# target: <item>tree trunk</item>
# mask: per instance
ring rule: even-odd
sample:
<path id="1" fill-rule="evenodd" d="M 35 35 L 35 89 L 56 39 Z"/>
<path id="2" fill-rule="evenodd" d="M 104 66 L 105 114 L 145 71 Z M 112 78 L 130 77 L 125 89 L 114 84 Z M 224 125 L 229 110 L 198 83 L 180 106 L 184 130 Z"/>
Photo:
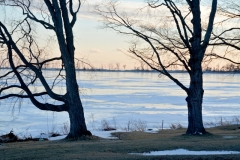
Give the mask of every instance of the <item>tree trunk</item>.
<path id="1" fill-rule="evenodd" d="M 85 121 L 83 107 L 80 98 L 78 87 L 75 70 L 74 62 L 74 58 L 70 56 L 65 56 L 67 57 L 62 56 L 65 58 L 65 63 L 64 63 L 66 71 L 66 79 L 67 95 L 66 104 L 67 102 L 69 116 L 70 120 L 70 131 L 67 137 L 65 138 L 78 138 L 87 135 L 91 135 L 91 134 L 87 129 Z M 67 62 L 66 60 L 67 58 Z"/>
<path id="2" fill-rule="evenodd" d="M 187 92 L 188 97 L 186 99 L 188 107 L 188 128 L 186 132 L 186 134 L 203 134 L 206 132 L 203 125 L 202 114 L 202 104 L 204 91 L 203 88 L 203 79 L 202 66 L 202 62 L 206 48 L 201 46 L 202 40 L 201 14 L 200 7 L 200 2 L 199 0 L 195 0 L 190 2 L 190 4 L 193 16 L 192 22 L 193 26 L 193 37 L 189 40 L 191 44 L 191 48 L 189 50 L 190 54 L 190 58 L 188 64 L 191 69 L 189 73 L 190 75 L 190 84 L 189 88 Z"/>
<path id="3" fill-rule="evenodd" d="M 188 128 L 186 134 L 191 134 L 189 135 L 196 134 L 202 134 L 206 133 L 206 132 L 203 125 L 202 114 L 202 103 L 204 91 L 203 88 L 202 71 L 201 69 L 197 71 L 192 73 L 190 76 L 190 85 L 189 89 L 188 96 L 186 99 L 188 107 Z"/>
<path id="4" fill-rule="evenodd" d="M 77 103 L 75 102 L 74 104 L 70 104 L 69 111 L 68 110 L 70 122 L 70 131 L 67 137 L 66 137 L 67 139 L 72 138 L 77 138 L 82 137 L 87 135 L 91 136 L 87 130 L 85 122 L 84 114 L 82 105 L 81 103 Z"/>

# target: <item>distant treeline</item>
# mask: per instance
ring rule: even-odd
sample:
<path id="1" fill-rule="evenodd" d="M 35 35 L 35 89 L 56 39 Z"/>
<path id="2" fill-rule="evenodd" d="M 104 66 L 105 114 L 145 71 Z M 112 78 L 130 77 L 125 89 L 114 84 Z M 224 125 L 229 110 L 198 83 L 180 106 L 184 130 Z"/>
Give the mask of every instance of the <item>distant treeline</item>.
<path id="1" fill-rule="evenodd" d="M 141 69 L 137 67 L 133 69 L 115 69 L 117 68 L 111 69 L 98 68 L 90 67 L 86 67 L 80 68 L 76 67 L 76 71 L 94 71 L 111 72 L 159 72 L 151 69 L 149 69 L 141 68 Z M 203 68 L 203 72 L 206 73 L 210 72 L 225 73 L 230 73 L 228 72 L 235 73 L 240 73 L 240 67 L 238 66 L 230 65 L 226 65 L 226 66 L 219 68 L 218 67 L 214 68 L 209 67 Z M 182 73 L 186 72 L 186 70 L 180 69 L 169 69 L 171 70 L 167 70 L 171 73 Z M 43 70 L 58 70 L 61 68 L 59 67 L 52 67 L 48 66 L 47 68 L 46 66 L 41 69 Z M 6 69 L 10 70 L 12 68 L 8 67 L 0 67 L 0 69 Z"/>

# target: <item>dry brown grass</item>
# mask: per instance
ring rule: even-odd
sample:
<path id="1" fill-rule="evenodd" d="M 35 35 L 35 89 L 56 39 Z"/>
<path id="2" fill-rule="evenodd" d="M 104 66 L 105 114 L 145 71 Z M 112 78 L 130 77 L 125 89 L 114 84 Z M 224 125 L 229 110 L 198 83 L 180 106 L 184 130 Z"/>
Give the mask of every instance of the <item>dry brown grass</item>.
<path id="1" fill-rule="evenodd" d="M 168 150 L 182 148 L 193 150 L 227 150 L 240 151 L 240 131 L 238 126 L 220 126 L 222 127 L 211 128 L 207 130 L 210 133 L 205 135 L 192 136 L 184 135 L 186 129 L 168 130 L 164 130 L 157 133 L 133 132 L 123 132 L 113 133 L 120 139 L 116 140 L 108 140 L 94 137 L 94 138 L 86 140 L 70 141 L 65 140 L 53 141 L 25 142 L 6 143 L 0 145 L 0 159 L 72 159 L 122 159 L 240 159 L 240 155 L 228 155 L 220 156 L 222 155 L 204 156 L 150 156 L 130 155 L 127 153 L 135 153 L 151 151 Z"/>

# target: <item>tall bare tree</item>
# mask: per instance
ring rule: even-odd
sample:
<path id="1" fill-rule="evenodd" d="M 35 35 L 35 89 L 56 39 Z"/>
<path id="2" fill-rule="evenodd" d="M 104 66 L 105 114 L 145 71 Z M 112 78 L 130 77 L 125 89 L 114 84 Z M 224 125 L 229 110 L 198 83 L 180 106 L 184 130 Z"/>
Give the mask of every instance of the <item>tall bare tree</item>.
<path id="1" fill-rule="evenodd" d="M 186 132 L 188 134 L 202 134 L 206 133 L 203 123 L 202 114 L 202 107 L 204 91 L 203 88 L 203 77 L 202 64 L 210 39 L 213 28 L 214 20 L 217 8 L 217 0 L 212 0 L 209 8 L 206 6 L 201 6 L 200 0 L 184 0 L 180 1 L 174 0 L 148 0 L 147 7 L 146 6 L 129 15 L 126 13 L 121 14 L 118 10 L 118 3 L 112 1 L 105 3 L 105 7 L 101 4 L 96 6 L 96 13 L 102 16 L 105 26 L 109 28 L 113 29 L 119 33 L 135 36 L 137 39 L 129 50 L 129 52 L 137 57 L 144 62 L 151 68 L 168 77 L 187 93 L 187 97 L 186 97 L 188 112 L 188 128 Z M 184 85 L 181 81 L 175 78 L 168 70 L 173 66 L 184 67 L 188 74 L 190 79 L 189 86 Z M 203 25 L 203 17 L 201 13 L 201 7 L 205 7 L 204 9 L 209 11 L 206 22 L 207 25 Z"/>
<path id="2" fill-rule="evenodd" d="M 14 97 L 21 98 L 28 98 L 38 108 L 42 110 L 55 111 L 59 112 L 64 111 L 68 112 L 70 121 L 70 131 L 67 138 L 76 138 L 92 134 L 87 129 L 85 122 L 83 107 L 80 99 L 79 90 L 76 77 L 74 55 L 75 55 L 74 38 L 73 28 L 77 19 L 77 14 L 79 11 L 81 5 L 81 1 L 52 0 L 37 1 L 29 0 L 6 0 L 0 2 L 0 4 L 6 7 L 13 7 L 22 11 L 24 17 L 20 20 L 16 20 L 17 24 L 13 22 L 11 32 L 3 22 L 0 22 L 0 43 L 2 47 L 1 56 L 4 57 L 1 64 L 8 63 L 11 69 L 6 72 L 1 74 L 0 78 L 1 82 L 0 91 L 1 96 L 0 99 L 4 99 Z M 56 36 L 60 52 L 60 57 L 58 57 L 47 59 L 42 58 L 43 50 L 39 49 L 38 45 L 33 33 L 34 28 L 33 24 L 39 24 L 48 30 L 51 30 Z M 54 61 L 59 61 L 62 63 L 62 67 L 59 72 L 54 81 L 50 83 L 44 76 L 43 66 L 48 64 Z M 57 93 L 54 89 L 55 83 L 65 80 L 66 89 L 66 93 L 62 94 Z M 57 103 L 46 103 L 41 101 L 40 96 L 47 96 L 53 100 L 57 101 Z M 44 91 L 36 91 L 33 86 L 37 82 L 42 84 Z M 60 81 L 59 77 L 64 77 Z M 18 79 L 17 83 L 13 80 Z"/>

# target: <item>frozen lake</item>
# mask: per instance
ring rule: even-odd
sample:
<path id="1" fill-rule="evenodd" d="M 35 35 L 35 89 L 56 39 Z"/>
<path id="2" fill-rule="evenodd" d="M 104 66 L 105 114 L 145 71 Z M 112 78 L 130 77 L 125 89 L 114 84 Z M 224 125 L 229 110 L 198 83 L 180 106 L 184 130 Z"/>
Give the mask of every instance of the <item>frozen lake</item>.
<path id="1" fill-rule="evenodd" d="M 157 73 L 123 72 L 92 72 L 82 71 L 77 73 L 81 95 L 82 102 L 84 107 L 86 122 L 88 126 L 89 130 L 98 130 L 106 122 L 110 125 L 119 129 L 125 129 L 129 122 L 141 122 L 149 128 L 159 128 L 164 120 L 164 128 L 168 128 L 173 123 L 179 123 L 187 127 L 187 105 L 185 100 L 186 94 L 175 84 L 166 77 L 161 76 Z M 221 118 L 225 121 L 231 121 L 235 117 L 240 118 L 240 74 L 204 73 L 204 85 L 203 114 L 203 119 L 205 123 L 213 122 L 214 124 L 218 123 Z M 12 107 L 14 103 L 11 99 L 0 101 L 0 134 L 8 132 L 13 129 L 16 134 L 30 134 L 55 131 L 61 132 L 63 126 L 69 123 L 68 117 L 68 113 L 62 113 L 42 111 L 33 106 L 28 100 L 24 100 L 21 104 L 16 103 L 14 108 Z M 184 84 L 188 87 L 188 75 L 185 73 L 174 73 L 173 75 L 180 80 Z M 60 86 L 56 89 L 60 92 L 64 93 L 64 88 Z M 46 71 L 46 75 L 51 75 L 56 71 Z"/>

